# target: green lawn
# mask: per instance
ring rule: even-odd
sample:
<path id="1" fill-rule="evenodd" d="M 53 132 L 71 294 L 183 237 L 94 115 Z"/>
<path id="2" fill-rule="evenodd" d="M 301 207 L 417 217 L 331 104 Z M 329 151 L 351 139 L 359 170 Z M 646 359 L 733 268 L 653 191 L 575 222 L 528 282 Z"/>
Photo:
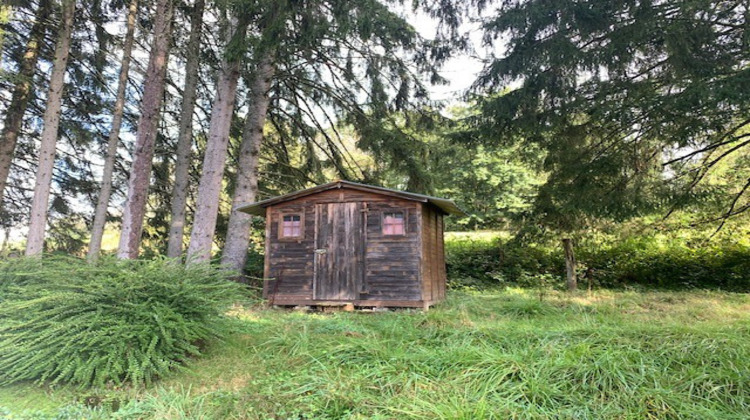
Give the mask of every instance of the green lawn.
<path id="1" fill-rule="evenodd" d="M 573 296 L 563 293 L 548 293 L 542 303 L 534 292 L 512 289 L 503 292 L 474 294 L 452 292 L 447 302 L 427 312 L 401 310 L 384 313 L 305 313 L 243 306 L 234 309 L 236 331 L 227 342 L 209 347 L 205 357 L 190 364 L 189 370 L 174 373 L 151 388 L 89 390 L 61 387 L 51 389 L 28 384 L 0 388 L 0 418 L 109 418 L 112 405 L 120 410 L 113 415 L 120 418 L 263 418 L 443 418 L 447 419 L 508 418 L 697 418 L 750 418 L 750 295 L 713 292 L 583 292 Z M 89 410 L 80 406 L 87 401 L 104 409 Z"/>

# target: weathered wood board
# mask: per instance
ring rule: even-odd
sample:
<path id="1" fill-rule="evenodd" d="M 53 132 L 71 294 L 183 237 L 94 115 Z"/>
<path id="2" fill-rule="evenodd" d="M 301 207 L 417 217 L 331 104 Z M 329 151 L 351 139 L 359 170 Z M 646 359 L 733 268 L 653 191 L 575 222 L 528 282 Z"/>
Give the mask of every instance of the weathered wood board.
<path id="1" fill-rule="evenodd" d="M 443 300 L 445 296 L 445 265 L 443 239 L 443 211 L 425 200 L 411 200 L 392 195 L 368 191 L 362 188 L 336 188 L 294 197 L 287 201 L 276 202 L 266 209 L 267 227 L 264 295 L 276 304 L 297 305 L 334 304 L 338 302 L 351 302 L 358 306 L 403 306 L 424 307 Z M 280 227 L 286 215 L 300 221 L 302 230 L 299 236 L 284 238 Z M 383 230 L 384 215 L 396 212 L 403 221 L 403 231 Z"/>
<path id="2" fill-rule="evenodd" d="M 362 202 L 345 202 L 339 203 L 316 204 L 316 248 L 314 252 L 315 263 L 314 282 L 315 299 L 326 300 L 357 300 L 362 286 L 364 274 L 363 266 L 364 260 L 362 244 L 363 230 Z"/>

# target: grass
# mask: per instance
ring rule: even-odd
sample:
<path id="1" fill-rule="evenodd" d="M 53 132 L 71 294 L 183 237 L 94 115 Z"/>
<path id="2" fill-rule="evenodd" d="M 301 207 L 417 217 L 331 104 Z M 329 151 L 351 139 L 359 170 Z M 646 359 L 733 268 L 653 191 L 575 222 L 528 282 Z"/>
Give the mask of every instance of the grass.
<path id="1" fill-rule="evenodd" d="M 303 313 L 250 306 L 234 308 L 234 332 L 226 342 L 212 347 L 186 371 L 175 372 L 151 387 L 82 390 L 59 386 L 51 388 L 24 384 L 0 388 L 0 406 L 10 418 L 68 418 L 59 415 L 76 406 L 69 418 L 260 418 L 382 418 L 465 419 L 488 418 L 662 418 L 750 418 L 750 295 L 706 291 L 670 292 L 602 291 L 572 295 L 550 291 L 542 302 L 532 290 L 508 289 L 504 291 L 476 293 L 451 292 L 447 302 L 427 312 L 404 310 L 381 313 Z M 80 408 L 87 403 L 101 408 L 94 410 Z"/>

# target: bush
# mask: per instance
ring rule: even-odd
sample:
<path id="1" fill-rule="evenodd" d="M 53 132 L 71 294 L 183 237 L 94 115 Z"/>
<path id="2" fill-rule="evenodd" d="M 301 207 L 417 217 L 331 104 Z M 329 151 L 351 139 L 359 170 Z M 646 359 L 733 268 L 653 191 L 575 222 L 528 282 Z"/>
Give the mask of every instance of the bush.
<path id="1" fill-rule="evenodd" d="M 530 277 L 543 276 L 546 282 L 550 276 L 562 276 L 564 272 L 564 263 L 562 253 L 550 248 L 535 246 L 519 246 L 515 242 L 496 237 L 463 235 L 455 238 L 448 237 L 445 244 L 446 254 L 446 266 L 450 288 L 470 287 L 479 288 L 496 287 L 502 285 L 511 285 L 530 286 Z"/>
<path id="2" fill-rule="evenodd" d="M 650 237 L 633 237 L 627 240 L 609 243 L 604 245 L 588 242 L 578 244 L 576 248 L 580 282 L 585 282 L 584 274 L 589 268 L 596 284 L 607 287 L 618 287 L 633 285 L 662 288 L 719 288 L 730 291 L 750 291 L 750 247 L 736 243 L 687 245 L 685 241 L 672 241 Z M 481 289 L 509 285 L 535 288 L 540 282 L 549 283 L 551 279 L 558 279 L 557 285 L 562 286 L 565 272 L 565 265 L 561 246 L 556 244 L 527 246 L 497 237 L 487 238 L 485 233 L 476 236 L 466 235 L 455 238 L 448 237 L 446 241 L 446 261 L 450 288 L 468 287 Z"/>
<path id="3" fill-rule="evenodd" d="M 665 288 L 704 288 L 708 287 L 734 291 L 750 291 L 750 247 L 737 244 L 713 244 L 691 247 L 676 243 L 672 243 L 661 246 L 645 238 L 636 238 L 601 249 L 583 249 L 580 257 L 593 269 L 598 282 L 605 286 L 615 286 L 635 284 Z"/>
<path id="4" fill-rule="evenodd" d="M 239 298 L 239 286 L 227 280 L 228 273 L 207 265 L 198 265 L 186 268 L 166 259 L 127 261 L 103 259 L 94 264 L 71 258 L 50 257 L 43 259 L 19 259 L 0 262 L 0 358 L 0 384 L 29 380 L 73 383 L 85 386 L 95 385 L 150 382 L 155 378 L 185 363 L 189 357 L 200 355 L 201 345 L 222 337 L 227 330 L 227 320 L 224 315 L 228 306 Z"/>

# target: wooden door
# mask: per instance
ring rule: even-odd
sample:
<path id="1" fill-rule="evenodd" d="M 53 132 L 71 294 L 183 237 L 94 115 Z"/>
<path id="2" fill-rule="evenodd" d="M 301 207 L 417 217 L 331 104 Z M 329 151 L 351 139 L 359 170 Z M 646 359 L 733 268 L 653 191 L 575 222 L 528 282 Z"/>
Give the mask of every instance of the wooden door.
<path id="1" fill-rule="evenodd" d="M 318 300 L 357 300 L 363 283 L 364 271 L 364 263 L 363 206 L 361 202 L 349 202 L 347 203 L 334 203 L 316 204 L 315 268 L 314 277 L 314 298 Z"/>

